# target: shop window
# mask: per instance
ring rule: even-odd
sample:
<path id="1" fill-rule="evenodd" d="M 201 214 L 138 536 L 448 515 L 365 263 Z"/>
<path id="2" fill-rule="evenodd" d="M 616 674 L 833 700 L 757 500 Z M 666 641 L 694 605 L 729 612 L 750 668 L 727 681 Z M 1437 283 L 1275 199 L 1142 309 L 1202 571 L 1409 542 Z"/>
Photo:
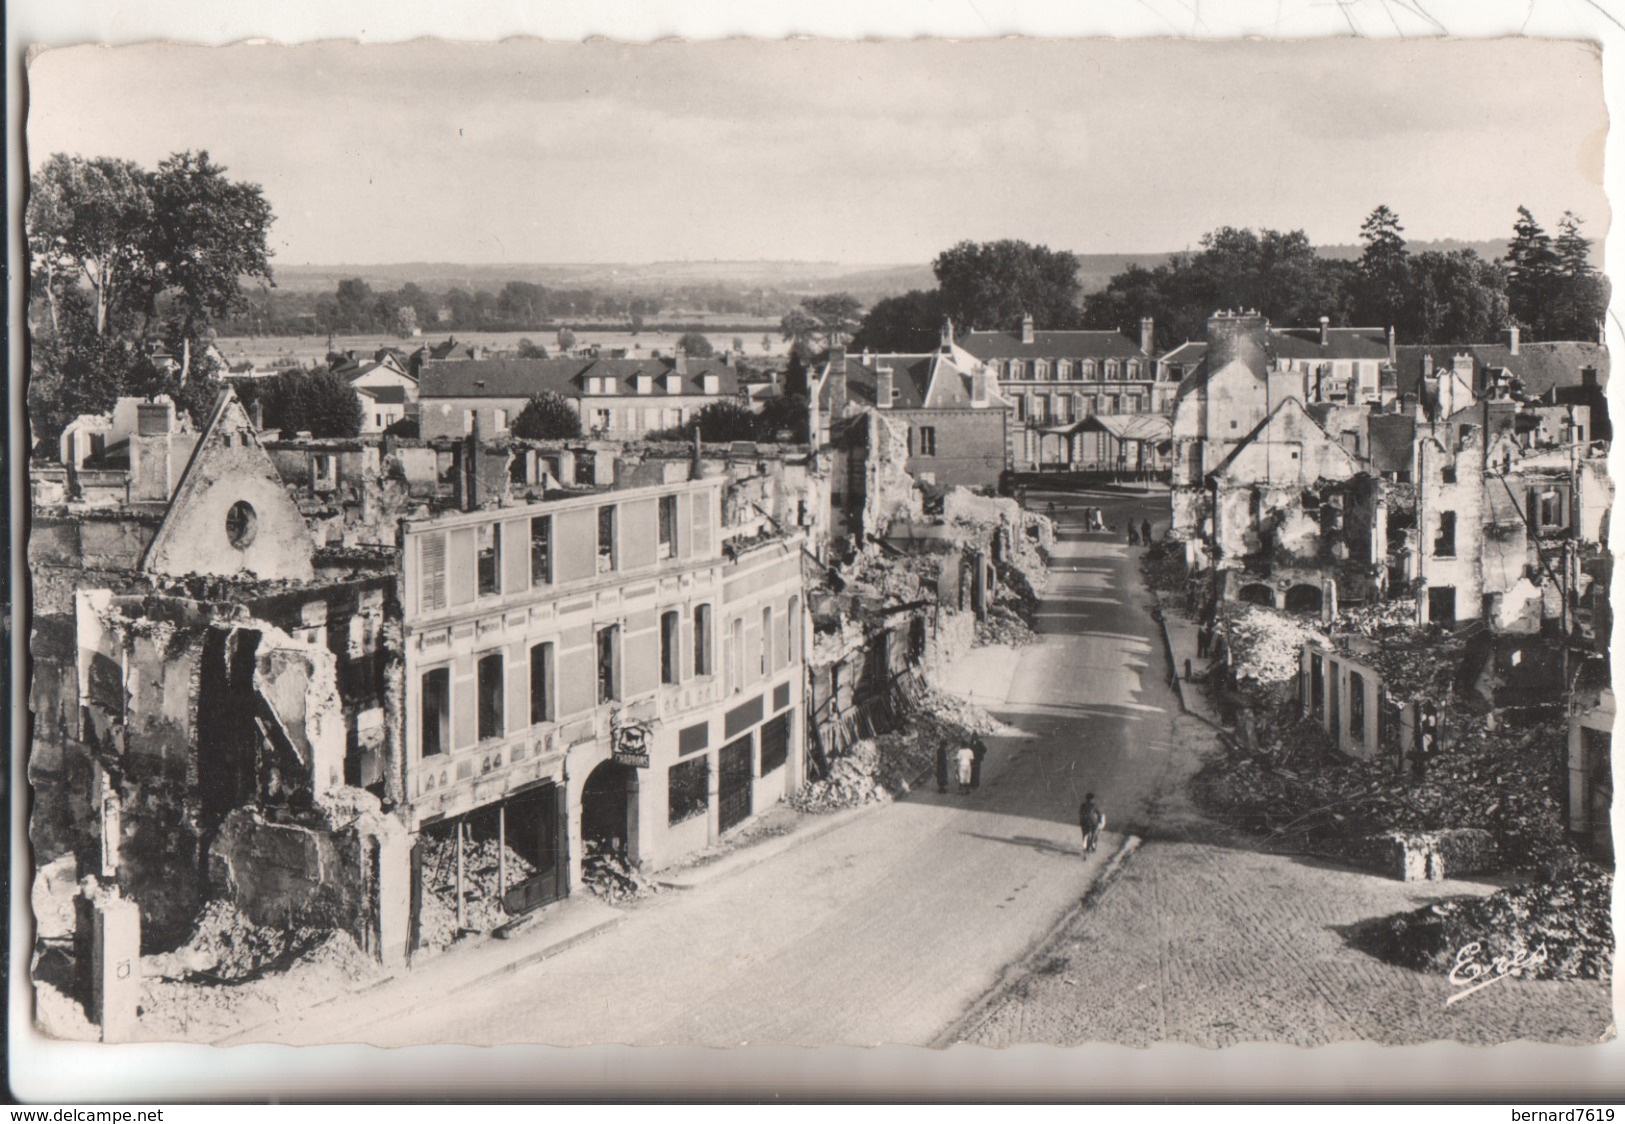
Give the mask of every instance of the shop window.
<path id="1" fill-rule="evenodd" d="M 420 756 L 429 757 L 447 752 L 450 742 L 450 670 L 446 666 L 425 671 L 421 676 L 420 709 L 421 728 Z"/>
<path id="2" fill-rule="evenodd" d="M 596 637 L 596 658 L 597 700 L 600 705 L 620 700 L 619 626 L 609 626 L 598 631 Z"/>
<path id="3" fill-rule="evenodd" d="M 554 647 L 552 643 L 539 643 L 530 648 L 530 718 L 532 725 L 552 721 L 555 716 L 553 699 Z"/>
<path id="4" fill-rule="evenodd" d="M 499 738 L 505 733 L 503 716 L 505 663 L 502 652 L 494 652 L 481 657 L 477 664 L 478 738 L 482 741 Z"/>
<path id="5" fill-rule="evenodd" d="M 1456 531 L 1456 513 L 1452 511 L 1441 512 L 1439 518 L 1439 528 L 1434 543 L 1434 556 L 1442 558 L 1454 558 L 1456 553 L 1455 535 Z"/>
<path id="6" fill-rule="evenodd" d="M 696 605 L 693 612 L 693 667 L 695 676 L 708 676 L 713 674 L 712 651 L 712 607 L 708 604 Z"/>
<path id="7" fill-rule="evenodd" d="M 791 723 L 795 712 L 791 710 L 779 715 L 762 726 L 760 749 L 760 775 L 765 776 L 772 771 L 783 766 L 787 759 L 792 728 Z"/>
<path id="8" fill-rule="evenodd" d="M 677 512 L 678 496 L 672 495 L 660 497 L 658 505 L 658 558 L 665 559 L 673 557 L 676 553 L 677 531 Z"/>
<path id="9" fill-rule="evenodd" d="M 597 555 L 597 571 L 602 573 L 614 570 L 616 563 L 616 508 L 612 505 L 598 508 Z"/>
<path id="10" fill-rule="evenodd" d="M 708 785 L 709 779 L 708 756 L 701 755 L 678 763 L 668 769 L 668 823 L 674 825 L 705 814 L 708 806 Z"/>
<path id="11" fill-rule="evenodd" d="M 483 596 L 500 594 L 501 526 L 495 522 L 476 527 L 478 593 Z"/>
<path id="12" fill-rule="evenodd" d="M 680 638 L 679 615 L 677 611 L 669 611 L 661 615 L 661 683 L 670 685 L 679 683 Z"/>
<path id="13" fill-rule="evenodd" d="M 552 580 L 551 523 L 551 516 L 532 517 L 530 525 L 531 557 L 531 580 L 533 585 L 550 584 Z"/>

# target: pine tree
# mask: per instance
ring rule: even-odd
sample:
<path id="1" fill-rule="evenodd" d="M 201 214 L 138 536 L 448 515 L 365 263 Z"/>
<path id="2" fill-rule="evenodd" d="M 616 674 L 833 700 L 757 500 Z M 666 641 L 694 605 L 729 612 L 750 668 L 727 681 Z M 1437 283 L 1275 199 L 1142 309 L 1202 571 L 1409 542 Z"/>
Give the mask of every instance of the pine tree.
<path id="1" fill-rule="evenodd" d="M 1551 239 L 1527 208 L 1520 206 L 1512 240 L 1505 261 L 1509 274 L 1507 287 L 1510 313 L 1513 319 L 1529 330 L 1534 339 L 1551 339 L 1556 321 L 1557 280 L 1560 276 L 1559 260 Z"/>
<path id="2" fill-rule="evenodd" d="M 1378 205 L 1361 225 L 1361 237 L 1365 247 L 1358 264 L 1355 317 L 1361 324 L 1410 328 L 1409 299 L 1410 282 L 1408 250 L 1397 214 L 1385 205 Z"/>
<path id="3" fill-rule="evenodd" d="M 1592 242 L 1581 233 L 1582 220 L 1572 212 L 1565 212 L 1559 223 L 1559 232 L 1553 247 L 1557 262 L 1557 297 L 1552 326 L 1555 338 L 1588 340 L 1597 338 L 1608 300 L 1608 283 L 1591 263 Z"/>

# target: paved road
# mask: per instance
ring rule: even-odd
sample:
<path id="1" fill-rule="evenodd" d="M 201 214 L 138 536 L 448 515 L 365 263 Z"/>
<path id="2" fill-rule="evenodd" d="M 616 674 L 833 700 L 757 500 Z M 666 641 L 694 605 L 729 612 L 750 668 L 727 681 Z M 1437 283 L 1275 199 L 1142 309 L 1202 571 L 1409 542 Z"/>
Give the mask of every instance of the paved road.
<path id="1" fill-rule="evenodd" d="M 1167 766 L 1174 709 L 1160 645 L 1124 536 L 1080 533 L 1069 512 L 1086 503 L 1103 506 L 1120 526 L 1124 514 L 1163 516 L 1165 501 L 1148 497 L 1058 496 L 1064 532 L 1039 622 L 1042 641 L 1018 651 L 978 650 L 964 660 L 953 676 L 1019 730 L 991 741 L 981 789 L 967 798 L 921 792 L 728 879 L 644 902 L 614 931 L 528 969 L 379 1024 L 345 1026 L 341 1036 L 388 1046 L 425 1042 L 590 1044 L 925 1044 L 942 1032 L 996 981 L 1001 970 L 1037 944 L 1081 896 L 1124 830 L 1132 830 Z M 1086 862 L 1080 854 L 1075 809 L 1086 787 L 1096 791 L 1109 817 L 1107 846 Z M 1040 509 L 1051 497 L 1034 488 L 1027 501 Z"/>

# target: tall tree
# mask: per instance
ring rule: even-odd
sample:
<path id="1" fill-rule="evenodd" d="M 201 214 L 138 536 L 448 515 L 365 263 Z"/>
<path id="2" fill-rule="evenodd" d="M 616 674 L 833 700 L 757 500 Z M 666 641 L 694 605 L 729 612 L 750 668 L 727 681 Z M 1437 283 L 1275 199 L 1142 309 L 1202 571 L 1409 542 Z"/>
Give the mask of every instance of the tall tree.
<path id="1" fill-rule="evenodd" d="M 308 431 L 315 437 L 350 437 L 359 434 L 363 418 L 363 409 L 354 389 L 344 377 L 323 369 L 303 371 L 290 371 L 275 377 L 260 395 L 266 427 L 280 429 L 287 433 Z"/>
<path id="2" fill-rule="evenodd" d="M 804 344 L 809 346 L 819 333 L 820 326 L 817 320 L 803 309 L 799 307 L 788 311 L 781 319 L 780 329 L 783 338 L 793 344 Z"/>
<path id="3" fill-rule="evenodd" d="M 684 350 L 687 356 L 697 358 L 710 358 L 715 354 L 715 350 L 708 338 L 701 333 L 692 331 L 683 334 L 678 340 L 676 346 Z"/>
<path id="4" fill-rule="evenodd" d="M 1473 249 L 1445 253 L 1430 251 L 1414 255 L 1408 264 L 1407 339 L 1421 343 L 1458 343 L 1492 339 L 1506 324 L 1509 318 L 1505 272 L 1497 262 L 1483 260 Z"/>
<path id="5" fill-rule="evenodd" d="M 887 352 L 920 352 L 933 350 L 938 340 L 943 318 L 942 301 L 937 290 L 917 290 L 876 301 L 865 315 L 851 339 L 852 348 Z"/>
<path id="6" fill-rule="evenodd" d="M 1364 249 L 1358 263 L 1354 296 L 1354 316 L 1361 324 L 1399 327 L 1406 321 L 1409 290 L 1409 254 L 1397 214 L 1384 204 L 1374 209 L 1362 224 L 1361 233 Z"/>
<path id="7" fill-rule="evenodd" d="M 1532 333 L 1536 339 L 1552 339 L 1553 313 L 1557 296 L 1558 258 L 1549 235 L 1536 220 L 1528 208 L 1520 206 L 1505 261 L 1508 273 L 1507 291 L 1511 316 Z"/>
<path id="8" fill-rule="evenodd" d="M 1018 331 L 1024 315 L 1030 314 L 1038 326 L 1049 329 L 1075 328 L 1081 320 L 1079 262 L 1074 254 L 1014 240 L 981 243 L 961 242 L 938 255 L 933 264 L 944 311 L 959 327 Z"/>
<path id="9" fill-rule="evenodd" d="M 60 328 L 63 293 L 82 280 L 91 293 L 89 326 L 97 337 L 129 329 L 131 317 L 140 314 L 153 282 L 155 266 L 151 256 L 154 216 L 150 173 L 130 161 L 101 158 L 81 158 L 57 154 L 50 157 L 32 179 L 27 219 L 29 248 L 36 282 L 49 305 L 53 326 Z"/>
<path id="10" fill-rule="evenodd" d="M 1557 276 L 1554 282 L 1556 298 L 1551 327 L 1556 338 L 1590 340 L 1598 337 L 1609 299 L 1609 284 L 1591 262 L 1592 242 L 1581 233 L 1582 220 L 1571 211 L 1566 211 L 1559 222 L 1559 232 L 1553 246 L 1556 259 Z"/>

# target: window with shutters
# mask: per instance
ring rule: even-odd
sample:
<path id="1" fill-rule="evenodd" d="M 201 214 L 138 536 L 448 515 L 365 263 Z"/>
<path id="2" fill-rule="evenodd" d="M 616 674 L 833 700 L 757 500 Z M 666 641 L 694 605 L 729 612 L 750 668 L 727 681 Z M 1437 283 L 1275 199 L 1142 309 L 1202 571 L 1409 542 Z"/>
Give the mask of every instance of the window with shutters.
<path id="1" fill-rule="evenodd" d="M 792 729 L 791 723 L 794 710 L 779 715 L 762 726 L 760 740 L 760 774 L 764 776 L 785 764 L 788 754 Z"/>
<path id="2" fill-rule="evenodd" d="M 503 714 L 505 663 L 502 652 L 493 652 L 480 657 L 477 663 L 478 738 L 482 741 L 499 738 L 505 734 Z"/>
<path id="3" fill-rule="evenodd" d="M 597 702 L 602 704 L 618 701 L 620 697 L 620 651 L 619 638 L 620 630 L 618 626 L 611 626 L 598 630 L 596 637 L 596 658 Z"/>
<path id="4" fill-rule="evenodd" d="M 420 757 L 430 757 L 447 752 L 450 744 L 450 670 L 445 666 L 424 671 L 420 680 Z"/>
<path id="5" fill-rule="evenodd" d="M 430 533 L 420 537 L 420 611 L 431 611 L 445 608 L 447 603 L 446 540 L 444 533 Z"/>
<path id="6" fill-rule="evenodd" d="M 713 674 L 712 656 L 712 607 L 708 604 L 696 605 L 693 611 L 693 671 L 695 676 L 708 676 Z"/>
<path id="7" fill-rule="evenodd" d="M 501 546 L 501 524 L 489 523 L 476 528 L 477 589 L 480 596 L 500 594 Z"/>
<path id="8" fill-rule="evenodd" d="M 674 610 L 661 614 L 661 680 L 663 684 L 673 685 L 679 683 L 680 640 L 679 613 Z"/>
<path id="9" fill-rule="evenodd" d="M 531 555 L 531 580 L 533 585 L 551 584 L 552 580 L 552 563 L 551 540 L 552 521 L 550 516 L 538 516 L 532 518 L 530 525 Z"/>
<path id="10" fill-rule="evenodd" d="M 552 643 L 540 643 L 530 647 L 530 718 L 532 725 L 552 721 L 555 716 L 553 687 L 554 647 Z"/>
<path id="11" fill-rule="evenodd" d="M 659 521 L 657 558 L 668 559 L 675 556 L 677 548 L 677 518 L 678 497 L 674 495 L 660 497 L 658 507 L 658 515 Z"/>

